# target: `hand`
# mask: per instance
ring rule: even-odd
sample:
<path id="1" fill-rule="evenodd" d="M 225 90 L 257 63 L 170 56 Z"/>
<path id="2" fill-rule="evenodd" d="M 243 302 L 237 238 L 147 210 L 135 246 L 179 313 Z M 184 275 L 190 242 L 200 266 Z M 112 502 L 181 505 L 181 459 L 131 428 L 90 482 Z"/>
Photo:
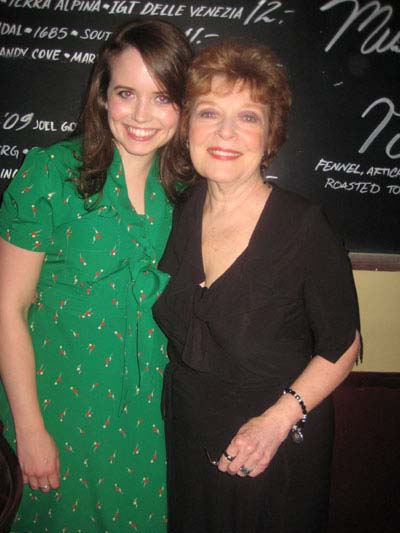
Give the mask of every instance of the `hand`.
<path id="1" fill-rule="evenodd" d="M 58 488 L 60 479 L 60 472 L 58 450 L 53 439 L 47 431 L 44 429 L 37 432 L 30 432 L 21 436 L 17 437 L 17 451 L 18 457 L 22 471 L 24 483 L 29 484 L 32 489 L 36 490 L 40 489 L 44 492 L 48 492 L 52 489 Z"/>
<path id="2" fill-rule="evenodd" d="M 251 419 L 241 427 L 224 452 L 231 457 L 228 459 L 225 454 L 221 455 L 218 465 L 219 470 L 234 475 L 255 477 L 264 471 L 268 466 L 278 449 L 289 433 L 291 426 L 286 418 L 272 407 L 262 415 Z M 248 474 L 240 470 L 241 466 L 251 471 Z"/>

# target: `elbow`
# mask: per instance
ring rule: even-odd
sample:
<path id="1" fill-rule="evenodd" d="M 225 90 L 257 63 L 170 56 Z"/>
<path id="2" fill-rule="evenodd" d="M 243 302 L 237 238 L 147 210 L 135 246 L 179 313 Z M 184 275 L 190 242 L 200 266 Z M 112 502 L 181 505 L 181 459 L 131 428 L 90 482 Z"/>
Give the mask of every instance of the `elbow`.
<path id="1" fill-rule="evenodd" d="M 357 361 L 361 360 L 362 350 L 362 346 L 361 335 L 357 329 L 352 343 L 335 364 L 343 367 L 344 377 L 345 377 L 350 373 Z"/>

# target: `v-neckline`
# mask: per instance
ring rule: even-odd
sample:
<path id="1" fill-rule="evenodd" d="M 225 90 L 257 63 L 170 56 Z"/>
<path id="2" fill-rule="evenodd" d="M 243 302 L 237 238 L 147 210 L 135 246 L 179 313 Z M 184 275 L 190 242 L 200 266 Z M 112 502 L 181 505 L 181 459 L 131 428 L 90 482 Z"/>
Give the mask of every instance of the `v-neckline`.
<path id="1" fill-rule="evenodd" d="M 272 189 L 266 199 L 257 221 L 251 234 L 247 245 L 244 249 L 226 269 L 209 285 L 205 285 L 205 274 L 202 247 L 202 215 L 207 192 L 207 188 L 205 187 L 200 203 L 198 214 L 199 220 L 196 222 L 199 224 L 198 241 L 197 245 L 198 247 L 200 262 L 200 268 L 203 280 L 197 286 L 204 290 L 211 290 L 218 283 L 232 270 L 243 260 L 252 244 L 254 240 L 266 212 L 267 212 L 271 197 L 275 191 L 275 187 L 271 184 Z"/>

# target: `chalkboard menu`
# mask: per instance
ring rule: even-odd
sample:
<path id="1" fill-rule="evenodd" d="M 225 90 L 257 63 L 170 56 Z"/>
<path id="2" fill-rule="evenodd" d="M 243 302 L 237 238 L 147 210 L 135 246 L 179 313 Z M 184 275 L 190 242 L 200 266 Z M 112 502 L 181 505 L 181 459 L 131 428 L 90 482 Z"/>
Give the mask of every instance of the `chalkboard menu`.
<path id="1" fill-rule="evenodd" d="M 400 254 L 400 3 L 396 0 L 391 2 L 360 0 L 246 0 L 212 1 L 199 0 L 156 2 L 129 0 L 0 0 L 0 192 L 4 190 L 20 165 L 28 148 L 52 144 L 73 132 L 90 70 L 100 46 L 117 26 L 131 18 L 154 17 L 168 20 L 183 29 L 196 50 L 227 36 L 244 42 L 259 41 L 269 44 L 280 57 L 290 73 L 293 101 L 288 140 L 269 169 L 270 178 L 286 189 L 293 190 L 321 203 L 350 251 L 379 254 Z"/>

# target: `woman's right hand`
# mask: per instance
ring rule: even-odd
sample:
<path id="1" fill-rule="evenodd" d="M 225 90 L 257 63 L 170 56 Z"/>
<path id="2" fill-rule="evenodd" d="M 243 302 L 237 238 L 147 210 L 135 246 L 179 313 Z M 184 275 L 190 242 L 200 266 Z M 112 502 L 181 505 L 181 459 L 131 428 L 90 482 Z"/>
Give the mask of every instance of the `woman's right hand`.
<path id="1" fill-rule="evenodd" d="M 52 489 L 58 488 L 60 480 L 60 470 L 58 450 L 53 438 L 44 428 L 43 430 L 26 433 L 17 437 L 17 453 L 23 476 L 24 483 L 29 484 L 32 489 L 36 490 L 40 489 L 44 492 L 48 492 Z"/>

